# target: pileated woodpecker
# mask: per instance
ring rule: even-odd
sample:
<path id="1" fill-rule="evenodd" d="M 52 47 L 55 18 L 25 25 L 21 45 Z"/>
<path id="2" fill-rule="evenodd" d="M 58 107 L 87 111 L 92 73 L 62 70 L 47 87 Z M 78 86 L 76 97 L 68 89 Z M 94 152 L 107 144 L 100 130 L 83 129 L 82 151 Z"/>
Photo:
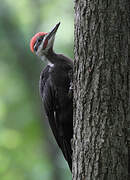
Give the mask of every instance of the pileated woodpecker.
<path id="1" fill-rule="evenodd" d="M 53 47 L 55 36 L 55 35 L 60 24 L 59 22 L 52 30 L 52 31 L 48 33 L 40 32 L 38 33 L 31 39 L 30 44 L 30 48 L 32 52 L 33 52 L 43 60 L 45 59 L 48 63 L 41 73 L 39 86 L 40 90 L 41 97 L 44 105 L 45 111 L 49 121 L 50 126 L 57 142 L 57 143 L 62 151 L 65 158 L 68 163 L 71 171 L 72 169 L 72 156 L 71 141 L 73 134 L 73 104 L 72 81 L 73 61 L 67 57 L 61 54 L 57 54 L 53 51 Z"/>

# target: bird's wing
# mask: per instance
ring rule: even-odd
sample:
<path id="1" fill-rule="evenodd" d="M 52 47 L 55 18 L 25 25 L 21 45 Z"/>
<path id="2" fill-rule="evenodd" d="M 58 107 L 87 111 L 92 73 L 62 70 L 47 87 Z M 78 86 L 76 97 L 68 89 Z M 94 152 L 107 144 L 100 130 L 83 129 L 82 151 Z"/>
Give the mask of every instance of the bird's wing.
<path id="1" fill-rule="evenodd" d="M 40 79 L 40 93 L 43 101 L 46 114 L 47 115 L 50 126 L 53 133 L 57 142 L 57 143 L 61 149 L 63 153 L 65 158 L 67 161 L 71 170 L 72 166 L 72 157 L 71 142 L 69 142 L 66 138 L 59 133 L 62 132 L 62 127 L 60 125 L 60 121 L 59 123 L 58 116 L 56 110 L 56 94 L 55 90 L 53 85 L 52 87 L 51 80 L 49 78 L 49 67 L 47 66 L 42 73 Z"/>
<path id="2" fill-rule="evenodd" d="M 51 86 L 49 78 L 49 66 L 47 66 L 43 71 L 41 74 L 40 79 L 39 87 L 40 89 L 40 93 L 43 101 L 45 112 L 48 118 L 49 123 L 52 131 L 59 146 L 60 146 L 60 141 L 58 135 L 57 127 L 55 119 L 54 103 L 53 100 L 54 96 L 54 92 Z"/>

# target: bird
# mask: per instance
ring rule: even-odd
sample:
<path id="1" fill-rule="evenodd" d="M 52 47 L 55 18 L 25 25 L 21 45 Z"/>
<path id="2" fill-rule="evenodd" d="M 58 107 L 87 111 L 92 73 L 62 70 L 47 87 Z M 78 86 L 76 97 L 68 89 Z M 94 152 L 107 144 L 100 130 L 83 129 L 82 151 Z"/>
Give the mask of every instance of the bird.
<path id="1" fill-rule="evenodd" d="M 31 51 L 43 61 L 47 63 L 46 67 L 42 70 L 40 77 L 39 86 L 40 95 L 44 106 L 46 116 L 47 116 L 52 132 L 53 133 L 57 143 L 62 152 L 64 156 L 64 157 L 68 163 L 70 169 L 72 172 L 72 149 L 71 144 L 73 136 L 73 77 L 72 79 L 73 73 L 73 60 L 69 58 L 62 54 L 58 54 L 54 52 L 53 48 L 55 39 L 55 36 L 60 24 L 60 21 L 51 31 L 47 33 L 43 32 L 39 32 L 34 35 L 30 41 L 30 47 Z"/>

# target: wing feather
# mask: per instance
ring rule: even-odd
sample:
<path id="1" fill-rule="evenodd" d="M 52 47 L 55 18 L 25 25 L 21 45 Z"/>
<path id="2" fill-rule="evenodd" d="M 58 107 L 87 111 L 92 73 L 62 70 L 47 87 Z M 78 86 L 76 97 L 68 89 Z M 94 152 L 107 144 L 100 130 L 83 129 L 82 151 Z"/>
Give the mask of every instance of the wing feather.
<path id="1" fill-rule="evenodd" d="M 46 114 L 47 115 L 50 126 L 53 133 L 57 142 L 57 143 L 61 149 L 65 158 L 67 161 L 69 165 L 70 169 L 72 169 L 72 155 L 71 142 L 64 136 L 64 132 L 62 135 L 60 132 L 63 132 L 62 125 L 61 126 L 58 116 L 59 118 L 57 111 L 57 103 L 56 105 L 57 100 L 56 96 L 57 94 L 56 90 L 52 84 L 49 74 L 49 66 L 47 66 L 43 71 L 40 78 L 40 92 L 43 102 Z"/>

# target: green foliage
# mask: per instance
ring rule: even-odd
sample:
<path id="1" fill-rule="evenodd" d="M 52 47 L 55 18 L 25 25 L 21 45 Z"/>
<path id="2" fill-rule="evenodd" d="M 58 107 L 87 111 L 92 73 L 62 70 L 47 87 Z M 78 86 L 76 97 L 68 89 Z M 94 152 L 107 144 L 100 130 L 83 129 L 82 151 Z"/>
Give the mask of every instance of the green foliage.
<path id="1" fill-rule="evenodd" d="M 56 39 L 55 50 L 58 52 L 63 53 L 73 58 L 73 4 L 68 0 L 64 1 L 56 0 L 50 1 L 52 0 L 23 0 L 19 1 L 13 0 L 6 0 L 1 3 L 0 10 L 0 50 L 1 48 L 0 57 L 0 180 L 46 180 L 71 179 L 71 176 L 69 172 L 68 167 L 63 159 L 62 155 L 57 151 L 57 147 L 52 139 L 53 137 L 46 123 L 46 118 L 41 116 L 43 116 L 40 97 L 39 98 L 38 85 L 40 71 L 43 67 L 42 63 L 30 52 L 29 45 L 30 38 L 38 31 L 49 31 L 54 25 L 60 21 L 61 25 L 58 31 Z"/>

